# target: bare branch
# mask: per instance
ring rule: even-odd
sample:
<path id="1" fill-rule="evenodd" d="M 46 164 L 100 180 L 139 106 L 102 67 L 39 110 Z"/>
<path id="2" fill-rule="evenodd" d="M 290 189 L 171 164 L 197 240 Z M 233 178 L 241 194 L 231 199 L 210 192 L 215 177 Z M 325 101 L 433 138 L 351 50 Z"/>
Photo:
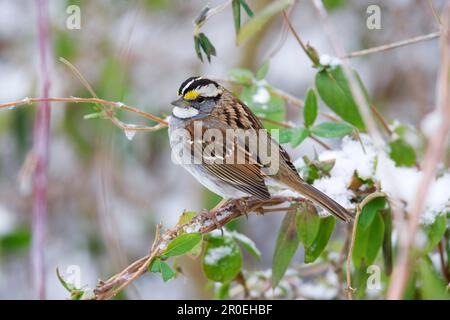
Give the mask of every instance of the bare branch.
<path id="1" fill-rule="evenodd" d="M 359 51 L 352 52 L 341 56 L 342 59 L 347 59 L 364 56 L 370 54 L 376 53 L 393 49 L 413 44 L 421 42 L 438 38 L 440 35 L 440 31 L 434 32 L 429 34 L 415 37 L 409 39 L 396 42 L 389 44 L 379 46 Z"/>
<path id="2" fill-rule="evenodd" d="M 117 109 L 122 109 L 133 113 L 159 123 L 158 125 L 151 127 L 143 126 L 127 125 L 115 117 L 111 110 L 106 110 L 106 112 L 111 111 L 106 116 L 117 126 L 123 130 L 136 131 L 155 131 L 167 126 L 167 122 L 161 118 L 160 118 L 131 106 L 126 105 L 120 102 L 114 102 L 98 98 L 85 98 L 72 97 L 68 98 L 25 98 L 21 100 L 2 104 L 0 104 L 0 109 L 9 109 L 41 102 L 57 102 L 80 103 L 87 103 L 105 105 Z"/>

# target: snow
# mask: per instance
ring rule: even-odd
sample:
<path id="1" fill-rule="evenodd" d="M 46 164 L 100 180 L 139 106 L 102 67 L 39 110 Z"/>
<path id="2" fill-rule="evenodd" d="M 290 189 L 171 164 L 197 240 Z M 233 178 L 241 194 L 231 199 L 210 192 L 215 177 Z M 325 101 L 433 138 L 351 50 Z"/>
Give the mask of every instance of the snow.
<path id="1" fill-rule="evenodd" d="M 435 130 L 439 127 L 441 120 L 442 115 L 440 115 L 437 111 L 433 111 L 425 116 L 420 125 L 421 130 L 428 138 L 431 137 Z"/>
<path id="2" fill-rule="evenodd" d="M 270 99 L 270 95 L 268 91 L 265 87 L 261 86 L 259 86 L 255 94 L 253 96 L 253 102 L 258 103 L 265 105 Z"/>
<path id="3" fill-rule="evenodd" d="M 298 289 L 300 295 L 304 296 L 309 299 L 325 299 L 327 300 L 335 298 L 337 296 L 338 290 L 336 287 L 330 287 L 320 283 L 303 283 Z"/>
<path id="4" fill-rule="evenodd" d="M 184 226 L 184 231 L 187 233 L 195 233 L 200 231 L 201 227 L 202 226 L 198 223 L 194 223 L 189 225 L 188 224 L 185 228 Z"/>
<path id="5" fill-rule="evenodd" d="M 229 235 L 230 236 L 239 242 L 240 242 L 245 245 L 252 248 L 258 255 L 261 255 L 261 253 L 257 247 L 253 240 L 246 236 L 238 232 L 234 231 L 230 231 L 226 230 L 225 233 L 225 235 Z"/>
<path id="6" fill-rule="evenodd" d="M 220 247 L 209 249 L 204 259 L 204 263 L 207 265 L 214 265 L 218 263 L 221 259 L 231 254 L 232 250 L 232 248 L 224 246 Z"/>
<path id="7" fill-rule="evenodd" d="M 390 159 L 385 155 L 378 156 L 378 163 L 376 175 L 381 185 L 382 190 L 390 196 L 401 200 L 406 203 L 406 211 L 410 212 L 414 203 L 418 186 L 421 180 L 422 174 L 416 167 L 396 167 L 394 161 Z M 425 203 L 425 210 L 421 217 L 422 224 L 432 224 L 438 214 L 450 209 L 450 183 L 450 173 L 448 170 L 444 174 L 437 178 L 432 184 L 429 189 Z"/>
<path id="8" fill-rule="evenodd" d="M 130 129 L 125 129 L 124 131 L 126 138 L 130 141 L 132 141 L 135 136 L 137 131 L 132 128 L 136 128 L 136 125 L 132 124 L 128 124 L 126 127 Z"/>
<path id="9" fill-rule="evenodd" d="M 313 185 L 318 189 L 322 191 L 346 208 L 354 208 L 354 204 L 349 201 L 354 195 L 352 191 L 348 189 L 354 175 L 355 171 L 359 177 L 365 179 L 372 177 L 374 172 L 375 156 L 375 151 L 367 137 L 362 134 L 362 140 L 365 145 L 363 150 L 360 142 L 353 140 L 348 136 L 343 139 L 341 150 L 325 151 L 319 155 L 319 161 L 335 160 L 335 164 L 330 173 L 330 177 L 326 177 L 316 180 Z"/>
<path id="10" fill-rule="evenodd" d="M 341 64 L 341 60 L 339 58 L 327 55 L 328 54 L 322 54 L 319 59 L 320 64 L 324 66 L 328 66 L 335 67 Z"/>
<path id="11" fill-rule="evenodd" d="M 15 226 L 15 217 L 12 212 L 11 212 L 6 208 L 1 205 L 0 206 L 0 236 L 7 234 L 13 230 Z"/>
<path id="12" fill-rule="evenodd" d="M 328 177 L 324 177 L 315 181 L 313 185 L 347 208 L 353 208 L 354 204 L 350 202 L 354 194 L 348 187 L 355 172 L 361 179 L 370 179 L 380 184 L 382 191 L 392 198 L 400 200 L 406 204 L 405 211 L 410 212 L 414 204 L 417 188 L 421 180 L 422 173 L 415 167 L 397 167 L 392 159 L 384 152 L 377 153 L 368 135 L 361 134 L 363 149 L 361 142 L 353 140 L 349 137 L 344 138 L 340 149 L 332 151 L 325 151 L 319 155 L 319 161 L 334 159 L 335 164 Z M 437 177 L 430 187 L 425 204 L 425 210 L 421 217 L 421 224 L 432 224 L 438 214 L 450 210 L 450 171 L 444 168 L 444 172 Z M 300 158 L 295 164 L 301 164 Z"/>

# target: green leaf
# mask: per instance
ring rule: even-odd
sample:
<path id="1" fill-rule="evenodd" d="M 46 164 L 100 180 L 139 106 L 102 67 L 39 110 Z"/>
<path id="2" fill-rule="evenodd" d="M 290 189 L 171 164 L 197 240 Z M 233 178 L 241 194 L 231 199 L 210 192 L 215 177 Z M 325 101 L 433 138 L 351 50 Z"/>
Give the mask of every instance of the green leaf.
<path id="1" fill-rule="evenodd" d="M 192 250 L 202 239 L 202 235 L 199 233 L 186 233 L 179 236 L 170 242 L 167 247 L 163 254 L 164 257 L 170 257 L 182 255 Z"/>
<path id="2" fill-rule="evenodd" d="M 269 100 L 265 103 L 258 103 L 253 100 L 255 95 L 260 88 L 256 85 L 250 86 L 245 86 L 242 91 L 240 96 L 244 103 L 246 103 L 257 116 L 263 116 L 269 119 L 277 121 L 274 116 L 280 113 L 284 113 L 285 109 L 285 101 L 277 95 L 270 94 L 270 89 L 266 87 L 265 90 L 268 90 L 270 96 Z"/>
<path id="3" fill-rule="evenodd" d="M 447 290 L 444 280 L 437 274 L 433 267 L 431 262 L 421 259 L 419 263 L 419 272 L 422 282 L 420 289 L 421 294 L 423 299 L 432 300 L 450 300 L 450 295 Z"/>
<path id="4" fill-rule="evenodd" d="M 369 199 L 362 207 L 361 212 L 358 219 L 358 228 L 365 230 L 371 225 L 376 214 L 378 212 L 385 207 L 386 203 L 386 199 L 383 195 L 375 197 L 376 198 L 367 199 L 372 195 L 368 195 L 364 200 Z"/>
<path id="5" fill-rule="evenodd" d="M 200 43 L 200 38 L 198 36 L 194 36 L 194 45 L 195 51 L 197 55 L 197 56 L 201 62 L 203 62 L 203 58 Z"/>
<path id="6" fill-rule="evenodd" d="M 327 11 L 331 11 L 343 6 L 347 2 L 344 0 L 322 0 L 323 4 Z"/>
<path id="7" fill-rule="evenodd" d="M 314 206 L 308 203 L 302 203 L 297 211 L 298 212 L 297 219 L 297 230 L 299 239 L 303 242 L 304 246 L 307 247 L 311 246 L 316 238 L 319 231 L 321 218 L 320 219 Z"/>
<path id="8" fill-rule="evenodd" d="M 272 2 L 260 11 L 255 14 L 247 23 L 242 26 L 237 36 L 237 44 L 240 45 L 248 40 L 257 32 L 275 15 L 285 9 L 292 4 L 293 0 L 278 0 Z"/>
<path id="9" fill-rule="evenodd" d="M 297 250 L 299 243 L 299 239 L 297 233 L 296 214 L 289 212 L 287 212 L 282 222 L 278 235 L 275 249 L 273 257 L 272 270 L 272 287 L 275 288 L 284 275 L 292 258 Z"/>
<path id="10" fill-rule="evenodd" d="M 253 13 L 249 6 L 246 2 L 245 0 L 239 0 L 239 1 L 241 5 L 244 9 L 246 12 L 248 16 L 253 17 L 254 14 Z"/>
<path id="11" fill-rule="evenodd" d="M 317 90 L 321 98 L 330 109 L 332 110 L 344 120 L 361 130 L 365 131 L 365 126 L 350 88 L 349 82 L 344 73 L 341 66 L 339 66 L 333 69 L 327 68 L 322 70 L 317 73 L 315 81 Z M 361 81 L 357 73 L 355 72 L 357 78 L 360 86 L 368 100 L 367 91 Z"/>
<path id="12" fill-rule="evenodd" d="M 291 143 L 291 146 L 294 148 L 301 144 L 309 135 L 309 130 L 305 128 L 282 128 L 278 129 L 278 138 L 276 139 L 280 144 Z M 273 137 L 276 138 L 275 134 Z"/>
<path id="13" fill-rule="evenodd" d="M 70 283 L 66 282 L 66 281 L 62 276 L 59 271 L 59 268 L 56 268 L 56 273 L 57 277 L 61 284 L 67 291 L 71 293 L 73 291 L 78 289 L 75 287 Z"/>
<path id="14" fill-rule="evenodd" d="M 202 265 L 205 274 L 207 278 L 213 281 L 225 283 L 233 280 L 237 276 L 241 269 L 242 263 L 242 254 L 236 242 L 231 237 L 220 237 L 212 236 L 208 239 L 206 247 Z"/>
<path id="15" fill-rule="evenodd" d="M 230 282 L 225 283 L 221 284 L 219 288 L 215 294 L 215 298 L 219 300 L 222 300 L 229 299 L 229 296 Z"/>
<path id="16" fill-rule="evenodd" d="M 7 233 L 0 237 L 0 252 L 13 252 L 15 253 L 22 249 L 25 249 L 29 247 L 31 243 L 31 233 L 28 227 L 21 226 L 16 229 L 12 230 L 11 232 Z"/>
<path id="17" fill-rule="evenodd" d="M 193 219 L 196 215 L 197 213 L 194 211 L 184 211 L 180 217 L 177 223 L 177 226 L 181 226 L 187 223 Z"/>
<path id="18" fill-rule="evenodd" d="M 313 262 L 318 258 L 325 248 L 331 236 L 335 226 L 336 219 L 331 216 L 320 219 L 320 223 L 319 230 L 316 237 L 311 245 L 305 248 L 305 253 L 304 262 L 309 263 Z"/>
<path id="19" fill-rule="evenodd" d="M 83 119 L 87 120 L 91 119 L 95 119 L 102 118 L 103 116 L 103 112 L 96 112 L 88 114 L 87 114 L 83 116 Z"/>
<path id="20" fill-rule="evenodd" d="M 201 55 L 200 49 L 204 51 L 209 63 L 211 60 L 211 56 L 216 56 L 216 50 L 208 38 L 204 33 L 200 33 L 194 38 L 194 42 L 196 38 L 198 42 L 195 42 L 197 54 L 202 62 L 203 62 L 203 58 L 202 60 Z"/>
<path id="21" fill-rule="evenodd" d="M 294 131 L 293 128 L 280 128 L 278 132 L 278 137 L 277 139 L 279 144 L 283 144 L 288 143 L 291 141 L 293 132 Z"/>
<path id="22" fill-rule="evenodd" d="M 269 61 L 266 61 L 260 68 L 256 73 L 256 78 L 257 80 L 261 80 L 265 78 L 268 72 L 269 68 Z"/>
<path id="23" fill-rule="evenodd" d="M 304 122 L 306 127 L 313 125 L 317 117 L 318 112 L 318 108 L 317 97 L 314 90 L 313 89 L 309 89 L 307 93 L 307 94 L 304 107 Z"/>
<path id="24" fill-rule="evenodd" d="M 253 74 L 250 70 L 241 68 L 235 68 L 230 70 L 229 69 L 228 74 L 229 76 L 232 80 L 241 84 L 251 84 L 253 81 Z"/>
<path id="25" fill-rule="evenodd" d="M 351 126 L 344 123 L 324 122 L 312 128 L 311 129 L 311 133 L 317 136 L 325 138 L 339 138 L 352 133 L 353 132 L 353 128 Z"/>
<path id="26" fill-rule="evenodd" d="M 294 148 L 298 146 L 310 135 L 310 131 L 308 129 L 299 127 L 301 128 L 294 128 L 291 137 L 290 142 L 292 147 Z"/>
<path id="27" fill-rule="evenodd" d="M 226 233 L 239 243 L 252 255 L 257 258 L 261 258 L 261 253 L 257 247 L 256 246 L 253 240 L 243 234 L 240 233 L 236 231 L 229 231 Z"/>
<path id="28" fill-rule="evenodd" d="M 435 219 L 435 220 L 432 224 L 423 226 L 424 231 L 427 236 L 428 240 L 428 244 L 424 250 L 425 254 L 433 250 L 443 238 L 446 231 L 446 228 L 447 218 L 445 214 L 439 214 Z"/>
<path id="29" fill-rule="evenodd" d="M 389 143 L 390 148 L 390 152 L 389 156 L 394 161 L 397 166 L 406 166 L 410 167 L 415 166 L 416 162 L 416 154 L 414 149 L 412 146 L 402 139 L 397 139 Z"/>
<path id="30" fill-rule="evenodd" d="M 151 263 L 148 269 L 149 273 L 150 272 L 156 273 L 161 272 L 161 266 L 160 268 L 161 263 L 161 259 L 159 258 L 155 258 Z"/>
<path id="31" fill-rule="evenodd" d="M 353 250 L 352 257 L 354 265 L 358 268 L 372 264 L 374 260 L 375 260 L 382 245 L 384 237 L 384 224 L 381 215 L 377 212 L 374 217 L 372 222 L 366 229 L 362 228 L 358 223 L 356 231 L 355 242 Z"/>
<path id="32" fill-rule="evenodd" d="M 164 282 L 166 282 L 171 279 L 174 278 L 176 274 L 166 262 L 162 262 L 161 260 L 160 266 L 161 274 Z"/>
<path id="33" fill-rule="evenodd" d="M 199 35 L 200 41 L 200 45 L 205 53 L 209 63 L 211 60 L 211 56 L 216 56 L 216 50 L 214 46 L 212 44 L 207 37 L 207 36 L 202 33 Z"/>
<path id="34" fill-rule="evenodd" d="M 232 7 L 233 17 L 236 34 L 237 35 L 240 29 L 241 17 L 240 8 L 241 10 L 241 5 L 239 0 L 233 0 L 232 3 Z"/>

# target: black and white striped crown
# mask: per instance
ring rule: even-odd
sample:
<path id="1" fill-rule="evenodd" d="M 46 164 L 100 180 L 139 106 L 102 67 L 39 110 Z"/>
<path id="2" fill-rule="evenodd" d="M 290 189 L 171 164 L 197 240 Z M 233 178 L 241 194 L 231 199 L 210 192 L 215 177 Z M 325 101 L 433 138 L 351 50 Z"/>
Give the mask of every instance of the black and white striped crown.
<path id="1" fill-rule="evenodd" d="M 187 100 L 192 100 L 200 96 L 205 97 L 216 97 L 222 94 L 222 90 L 219 84 L 215 81 L 197 76 L 198 77 L 191 77 L 183 82 L 178 90 L 178 95 L 182 97 Z"/>

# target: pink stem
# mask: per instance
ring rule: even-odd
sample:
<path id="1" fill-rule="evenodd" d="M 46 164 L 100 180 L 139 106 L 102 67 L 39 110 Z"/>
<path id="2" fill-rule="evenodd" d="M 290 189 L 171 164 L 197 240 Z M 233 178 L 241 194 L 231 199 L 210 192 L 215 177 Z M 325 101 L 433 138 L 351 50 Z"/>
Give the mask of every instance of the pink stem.
<path id="1" fill-rule="evenodd" d="M 33 277 L 33 287 L 37 298 L 41 299 L 45 299 L 45 273 L 44 256 L 45 234 L 45 228 L 47 212 L 47 175 L 49 144 L 50 112 L 50 106 L 49 102 L 42 102 L 37 110 L 35 122 L 33 151 L 36 161 L 36 165 L 33 182 L 33 199 L 32 222 L 32 232 L 33 236 L 32 241 L 31 256 Z M 47 0 L 36 0 L 36 4 L 38 12 L 37 19 L 40 59 L 40 70 L 42 85 L 42 98 L 49 98 L 50 82 L 47 57 L 48 56 L 49 42 L 48 17 L 48 4 Z"/>

